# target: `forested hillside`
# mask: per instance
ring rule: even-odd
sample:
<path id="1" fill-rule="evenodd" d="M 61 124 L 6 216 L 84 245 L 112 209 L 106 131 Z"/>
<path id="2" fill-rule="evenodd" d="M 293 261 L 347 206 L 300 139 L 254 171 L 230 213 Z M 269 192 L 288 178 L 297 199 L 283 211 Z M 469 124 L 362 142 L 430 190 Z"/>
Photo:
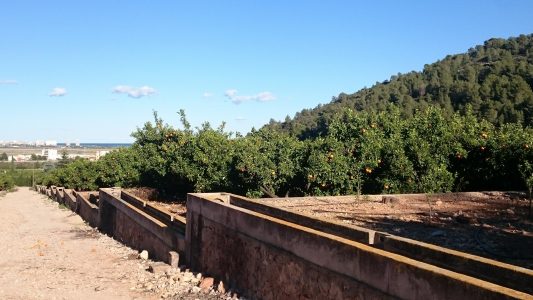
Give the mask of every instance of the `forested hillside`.
<path id="1" fill-rule="evenodd" d="M 409 117 L 417 110 L 423 110 L 431 105 L 440 106 L 447 115 L 451 116 L 453 112 L 465 113 L 467 105 L 471 105 L 473 114 L 496 125 L 507 123 L 517 123 L 529 127 L 533 122 L 533 34 L 507 39 L 490 39 L 483 44 L 470 49 L 467 53 L 447 56 L 442 60 L 425 66 L 423 71 L 396 75 L 370 88 L 365 88 L 353 94 L 342 93 L 326 105 L 320 105 L 313 109 L 305 109 L 282 122 L 271 121 L 267 126 L 285 131 L 301 138 L 314 137 L 324 134 L 335 114 L 348 108 L 358 111 L 383 111 L 392 102 L 400 108 L 402 116 Z"/>
<path id="2" fill-rule="evenodd" d="M 395 76 L 388 81 L 350 95 L 342 94 L 329 104 L 299 113 L 294 119 L 281 123 L 274 122 L 245 136 L 234 136 L 222 127 L 214 129 L 207 123 L 194 130 L 186 119 L 184 111 L 180 111 L 183 130 L 167 124 L 155 114 L 153 123 L 148 122 L 132 134 L 135 140 L 131 148 L 115 151 L 94 162 L 78 159 L 46 173 L 38 182 L 82 190 L 113 186 L 146 186 L 156 188 L 165 194 L 182 196 L 188 192 L 208 192 L 223 191 L 255 197 L 397 193 L 428 193 L 454 191 L 507 190 L 528 190 L 531 196 L 533 189 L 533 91 L 533 35 L 506 40 L 491 40 L 465 54 L 450 56 L 441 61 L 425 67 L 424 71 Z"/>

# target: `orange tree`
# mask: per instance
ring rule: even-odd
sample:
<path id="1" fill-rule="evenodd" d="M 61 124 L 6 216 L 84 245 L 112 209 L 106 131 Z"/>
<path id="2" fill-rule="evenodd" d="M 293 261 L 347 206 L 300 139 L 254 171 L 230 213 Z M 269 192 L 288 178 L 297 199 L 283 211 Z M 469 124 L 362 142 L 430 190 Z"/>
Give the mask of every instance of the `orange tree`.
<path id="1" fill-rule="evenodd" d="M 440 192 L 451 191 L 454 183 L 455 175 L 448 170 L 448 161 L 449 155 L 454 149 L 454 137 L 453 133 L 450 129 L 449 122 L 439 109 L 430 107 L 426 110 L 421 112 L 417 111 L 413 118 L 409 119 L 404 130 L 404 147 L 406 154 L 413 166 L 411 177 L 412 177 L 412 182 L 407 181 L 412 192 Z"/>
<path id="2" fill-rule="evenodd" d="M 357 112 L 346 110 L 336 114 L 320 138 L 299 140 L 295 137 L 272 129 L 255 130 L 246 136 L 235 137 L 224 131 L 224 126 L 214 129 L 207 123 L 193 130 L 181 111 L 182 129 L 177 129 L 165 123 L 154 113 L 154 123 L 148 122 L 132 134 L 136 141 L 131 148 L 112 152 L 96 163 L 77 160 L 47 174 L 44 183 L 83 189 L 117 185 L 124 186 L 140 185 L 154 187 L 165 193 L 174 195 L 189 192 L 228 191 L 255 197 L 271 196 L 330 195 L 361 193 L 391 193 L 432 192 L 456 190 L 496 190 L 523 189 L 526 185 L 527 171 L 533 160 L 533 133 L 531 128 L 513 124 L 504 125 L 499 128 L 475 117 L 467 107 L 465 114 L 448 116 L 440 109 L 431 107 L 407 119 L 402 118 L 398 108 L 391 106 L 380 112 Z"/>
<path id="3" fill-rule="evenodd" d="M 376 115 L 364 113 L 358 113 L 348 110 L 333 119 L 329 126 L 326 136 L 310 143 L 311 149 L 307 162 L 307 178 L 310 194 L 347 194 L 354 193 L 361 194 L 363 189 L 368 190 L 375 188 L 375 173 L 381 163 L 381 153 L 385 144 L 384 131 L 379 127 Z"/>
<path id="4" fill-rule="evenodd" d="M 301 164 L 304 153 L 304 143 L 286 134 L 269 129 L 264 129 L 257 131 L 253 131 L 248 136 L 235 139 L 232 144 L 234 148 L 232 167 L 232 185 L 231 190 L 238 193 L 240 192 L 251 197 L 259 197 L 264 196 L 273 197 L 291 195 L 299 195 L 303 194 L 302 185 L 302 173 Z"/>
<path id="5" fill-rule="evenodd" d="M 209 123 L 204 123 L 193 135 L 189 142 L 183 145 L 180 153 L 184 156 L 179 159 L 174 158 L 175 164 L 171 165 L 173 171 L 180 176 L 184 176 L 192 185 L 193 192 L 221 191 L 230 189 L 231 185 L 229 179 L 230 166 L 233 156 L 233 149 L 230 133 L 224 132 L 224 125 L 221 125 L 217 130 L 210 127 Z"/>
<path id="6" fill-rule="evenodd" d="M 41 184 L 50 186 L 51 185 L 61 186 L 81 191 L 92 190 L 96 190 L 98 187 L 96 183 L 97 173 L 96 164 L 86 159 L 81 158 L 77 158 L 55 169 L 46 174 L 42 180 Z"/>
<path id="7" fill-rule="evenodd" d="M 142 129 L 139 129 L 131 135 L 136 139 L 133 148 L 141 158 L 140 165 L 141 170 L 140 183 L 148 186 L 155 187 L 168 194 L 183 194 L 187 192 L 202 192 L 216 190 L 224 190 L 229 186 L 228 179 L 232 154 L 230 134 L 224 132 L 224 126 L 213 130 L 207 122 L 195 132 L 186 119 L 184 112 L 180 111 L 183 129 L 176 129 L 165 123 L 154 112 L 154 124 L 147 122 Z"/>
<path id="8" fill-rule="evenodd" d="M 522 175 L 520 171 L 520 166 L 533 162 L 533 152 L 530 146 L 533 142 L 533 130 L 530 128 L 523 128 L 517 124 L 506 124 L 497 129 L 493 136 L 488 138 L 487 146 L 483 152 L 487 152 L 486 157 L 486 162 L 488 166 L 488 172 L 492 172 L 492 179 L 489 183 L 494 189 L 503 190 L 512 190 L 521 189 L 525 187 Z"/>
<path id="9" fill-rule="evenodd" d="M 96 162 L 96 167 L 97 173 L 96 184 L 100 187 L 111 187 L 115 186 L 122 187 L 129 187 L 138 185 L 140 178 L 140 158 L 137 151 L 132 148 L 119 148 L 121 149 L 114 150 L 104 156 Z"/>

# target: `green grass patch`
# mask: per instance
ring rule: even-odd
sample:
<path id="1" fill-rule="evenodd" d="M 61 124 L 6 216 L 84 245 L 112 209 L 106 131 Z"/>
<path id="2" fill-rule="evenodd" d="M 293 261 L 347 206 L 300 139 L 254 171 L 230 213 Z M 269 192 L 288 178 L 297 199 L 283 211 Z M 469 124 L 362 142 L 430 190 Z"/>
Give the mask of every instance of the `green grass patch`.
<path id="1" fill-rule="evenodd" d="M 7 178 L 13 182 L 17 186 L 27 186 L 31 187 L 37 180 L 43 176 L 44 172 L 42 169 L 13 169 L 15 170 L 9 169 L 11 170 L 0 170 L 0 174 L 3 178 Z"/>

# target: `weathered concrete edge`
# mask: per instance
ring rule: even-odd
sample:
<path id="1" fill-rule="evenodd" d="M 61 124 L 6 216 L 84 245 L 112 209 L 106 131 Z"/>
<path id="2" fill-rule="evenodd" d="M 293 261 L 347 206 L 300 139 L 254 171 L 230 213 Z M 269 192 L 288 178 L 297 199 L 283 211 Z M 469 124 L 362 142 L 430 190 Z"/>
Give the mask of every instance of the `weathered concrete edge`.
<path id="1" fill-rule="evenodd" d="M 378 232 L 376 234 L 376 246 L 384 250 L 406 256 L 414 259 L 419 260 L 468 275 L 480 278 L 497 284 L 528 293 L 533 293 L 533 271 L 525 268 L 462 252 L 410 239 Z"/>
<path id="2" fill-rule="evenodd" d="M 221 199 L 213 200 L 215 193 L 208 194 L 211 199 L 207 199 L 201 194 L 188 194 L 187 209 L 187 215 L 199 214 L 234 231 L 284 250 L 294 255 L 317 265 L 350 277 L 393 295 L 405 298 L 413 298 L 412 294 L 405 294 L 405 287 L 399 287 L 399 282 L 407 282 L 400 279 L 404 274 L 395 268 L 387 268 L 386 274 L 387 280 L 369 280 L 361 274 L 358 265 L 346 265 L 346 262 L 335 260 L 330 257 L 341 257 L 349 248 L 358 253 L 354 255 L 388 261 L 393 265 L 402 265 L 404 270 L 411 270 L 407 273 L 423 273 L 424 280 L 431 281 L 436 286 L 447 286 L 450 293 L 455 293 L 459 290 L 472 293 L 480 293 L 490 298 L 528 299 L 533 297 L 527 294 L 462 274 L 444 269 L 399 255 L 331 234 L 326 233 L 243 208 L 234 206 Z M 295 248 L 297 242 L 283 239 L 269 233 L 269 226 L 271 231 L 275 226 L 287 232 L 286 236 L 300 236 L 307 241 L 311 241 L 317 244 L 307 251 Z M 193 242 L 190 238 L 193 224 L 187 223 L 187 256 L 189 257 Z M 321 243 L 326 243 L 336 245 L 331 248 L 341 252 L 335 253 L 318 253 L 327 249 Z M 228 217 L 228 209 L 239 217 Z M 313 237 L 318 237 L 320 242 L 313 241 Z M 415 287 L 411 292 L 418 291 Z M 414 284 L 409 280 L 409 284 Z"/>
<path id="3" fill-rule="evenodd" d="M 64 204 L 64 188 L 62 187 L 57 187 L 56 190 L 55 200 L 59 203 L 62 204 Z"/>
<path id="4" fill-rule="evenodd" d="M 230 204 L 244 208 L 287 221 L 325 232 L 333 234 L 353 240 L 369 244 L 373 244 L 376 231 L 361 227 L 355 226 L 348 226 L 339 222 L 320 219 L 304 213 L 289 211 L 276 207 L 251 199 L 245 197 L 232 194 L 228 194 Z"/>
<path id="5" fill-rule="evenodd" d="M 172 236 L 168 231 L 170 228 L 166 224 L 151 216 L 115 195 L 112 189 L 106 188 L 100 188 L 100 201 L 105 201 L 119 210 L 141 226 L 145 228 L 170 247 L 177 249 L 178 245 L 176 245 Z"/>
<path id="6" fill-rule="evenodd" d="M 95 205 L 88 200 L 84 195 L 86 193 L 92 193 L 90 192 L 79 192 L 75 191 L 74 193 L 75 193 L 77 201 L 79 201 L 83 202 L 92 209 L 94 209 L 98 210 L 98 206 Z"/>
<path id="7" fill-rule="evenodd" d="M 52 186 L 50 187 L 51 193 L 51 197 L 55 199 L 56 197 L 57 188 L 56 186 Z"/>
<path id="8" fill-rule="evenodd" d="M 76 197 L 73 189 L 65 189 L 64 192 L 64 200 L 65 204 L 74 212 L 77 212 L 77 206 Z"/>
<path id="9" fill-rule="evenodd" d="M 94 205 L 85 195 L 89 195 L 95 192 L 78 192 L 74 191 L 76 198 L 76 213 L 81 217 L 93 227 L 99 227 L 100 225 L 99 210 L 98 206 Z M 85 215 L 86 208 L 87 210 L 88 215 Z"/>
<path id="10" fill-rule="evenodd" d="M 426 243 L 356 226 L 348 226 L 334 221 L 313 217 L 307 214 L 286 210 L 245 197 L 232 194 L 220 194 L 226 196 L 224 202 L 284 220 L 338 236 L 365 243 L 372 244 L 387 251 L 392 252 L 454 271 L 486 280 L 507 287 L 529 293 L 533 293 L 533 271 L 528 269 L 504 263 L 478 256 Z"/>
<path id="11" fill-rule="evenodd" d="M 154 206 L 140 198 L 126 191 L 121 190 L 120 197 L 123 201 L 127 202 L 137 208 L 141 210 L 145 213 L 157 219 L 167 225 L 174 227 L 184 233 L 186 224 L 186 219 L 180 216 L 176 216 L 167 211 L 158 208 Z"/>

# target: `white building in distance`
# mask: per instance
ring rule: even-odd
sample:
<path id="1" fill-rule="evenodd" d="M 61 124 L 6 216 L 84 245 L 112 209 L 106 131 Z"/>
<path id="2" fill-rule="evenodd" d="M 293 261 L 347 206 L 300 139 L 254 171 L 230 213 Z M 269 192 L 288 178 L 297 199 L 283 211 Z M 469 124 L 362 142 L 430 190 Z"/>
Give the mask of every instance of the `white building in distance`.
<path id="1" fill-rule="evenodd" d="M 109 150 L 98 150 L 95 155 L 96 160 L 98 160 L 102 157 L 109 153 L 111 151 Z"/>
<path id="2" fill-rule="evenodd" d="M 58 158 L 58 153 L 57 149 L 44 149 L 41 151 L 41 155 L 46 157 L 48 161 L 49 160 L 57 160 Z"/>

